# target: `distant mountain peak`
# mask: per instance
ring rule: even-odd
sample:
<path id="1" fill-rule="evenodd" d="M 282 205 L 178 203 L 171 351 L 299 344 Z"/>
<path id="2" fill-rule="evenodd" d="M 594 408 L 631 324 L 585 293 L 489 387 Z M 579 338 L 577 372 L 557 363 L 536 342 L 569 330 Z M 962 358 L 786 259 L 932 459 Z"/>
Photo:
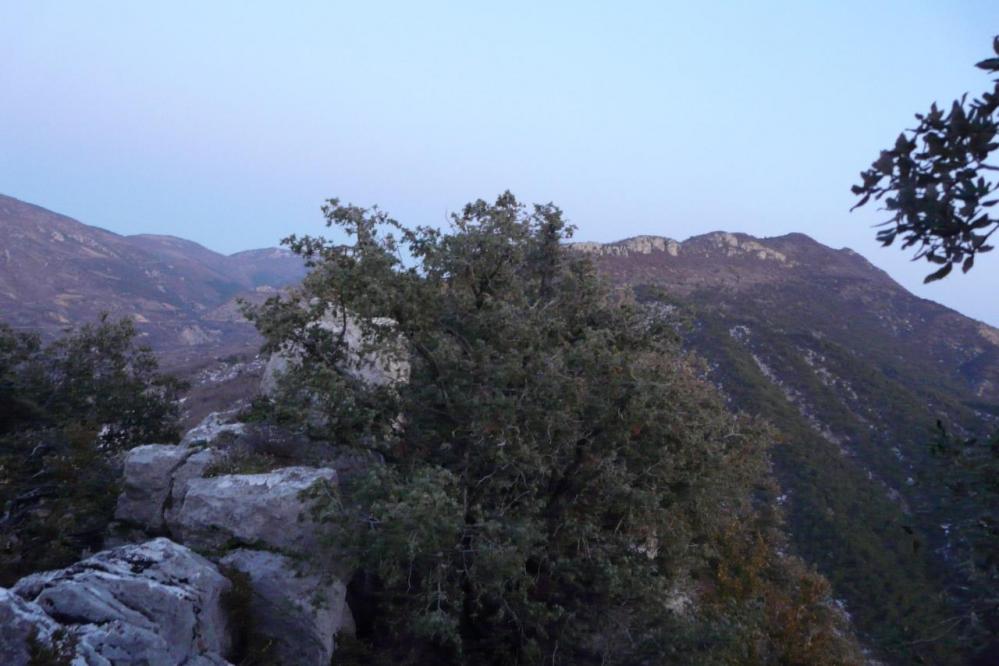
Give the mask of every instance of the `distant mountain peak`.
<path id="1" fill-rule="evenodd" d="M 797 263 L 788 257 L 785 253 L 775 249 L 766 244 L 766 239 L 758 239 L 747 234 L 718 231 L 703 235 L 690 238 L 682 243 L 682 247 L 685 252 L 697 250 L 711 254 L 720 252 L 727 257 L 745 256 L 766 261 L 771 261 L 793 267 Z"/>
<path id="2" fill-rule="evenodd" d="M 294 252 L 285 248 L 277 247 L 263 248 L 239 251 L 228 255 L 230 258 L 251 257 L 286 258 L 296 256 Z"/>

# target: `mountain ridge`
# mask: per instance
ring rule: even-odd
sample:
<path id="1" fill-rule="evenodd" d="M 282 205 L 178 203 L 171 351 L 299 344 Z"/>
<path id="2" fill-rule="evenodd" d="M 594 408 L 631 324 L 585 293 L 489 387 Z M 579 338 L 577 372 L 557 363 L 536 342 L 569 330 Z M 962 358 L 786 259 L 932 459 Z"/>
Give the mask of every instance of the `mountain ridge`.
<path id="1" fill-rule="evenodd" d="M 254 296 L 261 289 L 277 289 L 300 280 L 306 272 L 302 260 L 285 249 L 269 248 L 222 255 L 194 242 L 172 236 L 155 234 L 120 235 L 11 197 L 0 195 L 0 309 L 6 322 L 14 327 L 37 330 L 51 339 L 66 327 L 93 320 L 104 311 L 115 317 L 132 317 L 145 341 L 167 355 L 193 356 L 203 352 L 189 348 L 205 345 L 218 351 L 227 348 L 251 349 L 258 339 L 249 323 L 208 321 L 203 317 L 240 295 Z"/>
<path id="2" fill-rule="evenodd" d="M 959 565 L 968 558 L 965 542 L 950 527 L 976 519 L 974 511 L 951 500 L 944 464 L 932 454 L 939 424 L 963 438 L 989 435 L 999 424 L 999 330 L 932 301 L 915 296 L 854 251 L 831 249 L 802 234 L 762 239 L 720 232 L 695 237 L 681 243 L 649 235 L 612 244 L 574 246 L 592 256 L 597 270 L 641 301 L 675 314 L 685 346 L 705 361 L 705 374 L 725 396 L 731 408 L 766 420 L 777 428 L 773 462 L 781 486 L 794 549 L 829 578 L 864 638 L 891 663 L 954 663 L 957 645 L 943 641 L 909 653 L 901 648 L 934 633 L 934 628 L 951 621 L 977 594 Z"/>
<path id="3" fill-rule="evenodd" d="M 636 299 L 678 315 L 678 330 L 688 348 L 705 361 L 705 373 L 736 410 L 760 417 L 776 426 L 774 458 L 795 550 L 826 574 L 871 645 L 905 644 L 953 613 L 951 601 L 969 593 L 956 565 L 963 547 L 946 527 L 966 517 L 939 503 L 948 491 L 935 476 L 940 468 L 928 451 L 936 420 L 965 437 L 999 421 L 999 330 L 906 290 L 886 273 L 849 248 L 831 249 L 801 232 L 766 238 L 720 231 L 678 240 L 647 234 L 609 243 L 575 242 L 568 246 L 588 255 L 617 288 L 633 291 Z M 123 236 L 0 194 L 0 320 L 54 336 L 67 326 L 93 320 L 101 311 L 133 318 L 143 338 L 172 366 L 242 355 L 242 360 L 201 368 L 188 404 L 194 410 L 220 409 L 253 391 L 262 360 L 245 361 L 256 353 L 261 338 L 240 313 L 235 296 L 260 302 L 306 274 L 301 260 L 284 249 L 266 248 L 223 255 L 186 239 L 158 234 Z M 946 645 L 930 657 L 946 664 Z"/>
<path id="4" fill-rule="evenodd" d="M 956 324 L 964 347 L 973 350 L 976 339 L 981 345 L 996 346 L 999 329 L 931 300 L 912 294 L 885 272 L 849 248 L 833 249 L 799 232 L 773 237 L 757 238 L 745 233 L 713 232 L 694 236 L 680 242 L 661 236 L 644 235 L 608 243 L 574 243 L 569 246 L 593 256 L 601 271 L 618 284 L 653 284 L 669 288 L 672 293 L 713 299 L 712 290 L 743 292 L 764 289 L 768 285 L 820 283 L 858 304 L 879 308 L 897 318 L 896 325 L 908 329 L 909 337 L 925 325 L 930 326 L 934 343 L 940 346 L 954 331 L 942 332 L 939 327 Z M 987 365 L 987 377 L 980 378 L 980 389 L 993 397 L 999 396 L 999 366 L 990 361 Z M 940 361 L 952 368 L 964 366 L 975 359 L 950 356 Z M 916 321 L 906 320 L 913 315 L 917 317 Z"/>

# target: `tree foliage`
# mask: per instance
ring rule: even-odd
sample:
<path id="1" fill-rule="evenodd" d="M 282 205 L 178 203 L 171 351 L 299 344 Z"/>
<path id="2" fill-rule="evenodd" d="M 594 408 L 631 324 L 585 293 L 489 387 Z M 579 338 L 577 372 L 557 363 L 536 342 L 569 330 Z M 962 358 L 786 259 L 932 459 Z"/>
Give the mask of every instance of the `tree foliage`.
<path id="1" fill-rule="evenodd" d="M 339 561 L 360 572 L 353 582 L 359 641 L 338 655 L 354 654 L 361 663 L 577 664 L 598 663 L 849 663 L 857 659 L 822 579 L 782 553 L 767 462 L 768 428 L 727 412 L 714 389 L 697 378 L 698 364 L 683 354 L 669 318 L 608 290 L 586 258 L 563 247 L 572 230 L 552 204 L 527 209 L 506 192 L 492 204 L 478 200 L 452 217 L 450 230 L 405 227 L 380 210 L 346 206 L 333 199 L 323 208 L 328 222 L 354 239 L 347 246 L 313 237 L 287 239 L 312 268 L 300 292 L 250 312 L 273 349 L 297 349 L 302 356 L 284 382 L 285 397 L 277 407 L 283 418 L 308 422 L 318 436 L 376 454 L 386 463 L 342 484 L 340 496 L 326 497 L 319 509 Z M 406 383 L 375 385 L 357 380 L 345 341 L 348 312 L 364 332 L 370 351 L 401 348 L 412 364 Z"/>
<path id="2" fill-rule="evenodd" d="M 964 640 L 977 650 L 995 655 L 999 647 L 996 638 L 999 634 L 999 431 L 985 438 L 961 438 L 948 431 L 942 421 L 937 421 L 935 439 L 931 451 L 946 463 L 939 472 L 950 493 L 941 499 L 960 518 L 948 526 L 954 542 L 952 547 L 969 584 L 960 593 L 964 606 L 961 629 Z"/>
<path id="3" fill-rule="evenodd" d="M 88 324 L 45 346 L 36 334 L 18 332 L 0 323 L 0 550 L 0 584 L 9 584 L 26 573 L 65 565 L 77 559 L 82 551 L 99 545 L 113 513 L 116 495 L 116 456 L 125 449 L 141 443 L 176 440 L 177 381 L 159 374 L 153 352 L 135 344 L 135 330 L 130 320 L 112 321 L 104 316 L 97 324 Z"/>
<path id="4" fill-rule="evenodd" d="M 853 208 L 862 206 L 872 199 L 884 201 L 884 207 L 891 215 L 876 236 L 887 247 L 900 237 L 904 248 L 917 246 L 916 259 L 922 258 L 941 267 L 926 277 L 926 283 L 947 276 L 957 263 L 965 273 L 971 269 L 977 255 L 991 250 L 988 240 L 999 228 L 999 218 L 993 213 L 999 184 L 993 176 L 998 166 L 986 162 L 999 145 L 996 139 L 999 128 L 999 78 L 995 78 L 995 88 L 967 104 L 967 95 L 953 102 L 948 112 L 933 103 L 927 114 L 917 114 L 918 126 L 899 135 L 893 148 L 881 151 L 879 158 L 861 174 L 861 183 L 851 189 L 861 199 Z M 999 36 L 993 44 L 996 56 L 979 62 L 978 67 L 992 74 L 999 74 Z"/>

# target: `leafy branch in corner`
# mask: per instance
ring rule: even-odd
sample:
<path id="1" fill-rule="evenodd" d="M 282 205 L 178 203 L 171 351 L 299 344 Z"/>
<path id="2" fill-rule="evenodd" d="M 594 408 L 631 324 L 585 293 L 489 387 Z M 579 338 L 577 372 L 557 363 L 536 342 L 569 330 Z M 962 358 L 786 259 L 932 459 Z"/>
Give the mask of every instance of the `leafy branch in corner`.
<path id="1" fill-rule="evenodd" d="M 861 174 L 862 183 L 851 188 L 860 199 L 853 209 L 863 206 L 873 199 L 882 202 L 892 217 L 882 223 L 876 238 L 886 247 L 900 237 L 903 249 L 917 246 L 914 259 L 924 259 L 940 267 L 925 278 L 926 283 L 946 277 L 958 263 L 965 273 L 972 268 L 977 255 L 994 249 L 987 241 L 999 228 L 999 219 L 992 210 L 999 200 L 995 197 L 999 184 L 992 176 L 999 167 L 986 162 L 999 145 L 995 139 L 999 130 L 999 78 L 994 78 L 995 88 L 968 104 L 966 95 L 954 101 L 947 113 L 934 103 L 927 114 L 917 114 L 918 126 L 899 135 L 893 148 L 881 151 L 879 158 Z M 998 35 L 992 44 L 996 55 L 975 65 L 993 75 L 999 75 L 999 39 Z"/>

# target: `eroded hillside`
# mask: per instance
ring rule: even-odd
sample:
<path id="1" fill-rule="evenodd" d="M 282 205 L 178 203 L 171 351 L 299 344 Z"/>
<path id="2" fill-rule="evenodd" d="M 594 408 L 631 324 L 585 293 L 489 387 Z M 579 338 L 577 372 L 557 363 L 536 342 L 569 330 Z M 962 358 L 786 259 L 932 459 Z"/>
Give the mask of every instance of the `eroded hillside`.
<path id="1" fill-rule="evenodd" d="M 999 412 L 999 340 L 996 329 L 911 294 L 855 252 L 828 248 L 801 234 L 759 240 L 742 234 L 713 233 L 678 242 L 649 235 L 605 245 L 584 243 L 575 247 L 592 255 L 600 269 L 620 285 L 633 287 L 640 299 L 665 303 L 681 311 L 690 324 L 683 331 L 690 347 L 708 361 L 708 374 L 738 409 L 763 416 L 779 427 L 783 440 L 774 455 L 796 548 L 832 580 L 860 628 L 892 658 L 947 659 L 946 639 L 931 647 L 912 642 L 952 616 L 967 592 L 957 566 L 961 552 L 949 527 L 962 518 L 945 502 L 949 491 L 940 480 L 940 462 L 930 454 L 937 421 L 962 434 L 982 433 L 992 427 Z"/>

